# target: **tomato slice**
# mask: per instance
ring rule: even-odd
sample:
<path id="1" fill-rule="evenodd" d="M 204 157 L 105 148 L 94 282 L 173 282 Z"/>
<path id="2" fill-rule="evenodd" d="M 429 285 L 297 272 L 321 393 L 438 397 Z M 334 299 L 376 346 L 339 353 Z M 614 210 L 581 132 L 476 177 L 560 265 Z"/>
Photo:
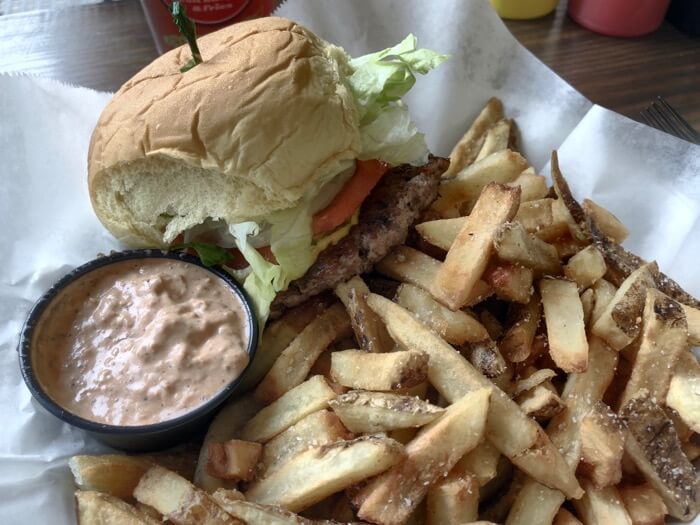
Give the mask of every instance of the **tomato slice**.
<path id="1" fill-rule="evenodd" d="M 352 216 L 389 168 L 388 164 L 378 160 L 368 160 L 366 161 L 357 161 L 355 173 L 348 182 L 328 206 L 313 216 L 312 225 L 314 236 L 319 236 L 332 231 L 344 223 Z"/>

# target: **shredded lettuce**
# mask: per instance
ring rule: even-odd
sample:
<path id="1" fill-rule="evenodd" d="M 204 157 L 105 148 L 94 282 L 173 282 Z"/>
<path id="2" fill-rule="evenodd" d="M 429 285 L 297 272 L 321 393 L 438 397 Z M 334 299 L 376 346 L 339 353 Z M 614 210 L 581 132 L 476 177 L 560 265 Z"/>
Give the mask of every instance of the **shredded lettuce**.
<path id="1" fill-rule="evenodd" d="M 424 137 L 418 130 L 406 107 L 400 100 L 416 82 L 415 74 L 425 74 L 445 61 L 448 57 L 427 49 L 417 49 L 417 38 L 409 34 L 404 40 L 395 46 L 378 52 L 351 59 L 349 63 L 351 73 L 347 78 L 360 118 L 360 131 L 362 150 L 359 159 L 379 159 L 394 165 L 405 163 L 419 164 L 425 162 L 428 152 Z M 271 263 L 264 259 L 252 245 L 251 239 L 260 233 L 262 227 L 253 221 L 228 226 L 237 246 L 250 265 L 246 273 L 236 272 L 237 279 L 244 278 L 244 287 L 253 302 L 260 322 L 264 323 L 269 314 L 271 304 L 278 292 L 286 289 L 290 282 L 303 275 L 313 263 L 321 250 L 347 233 L 349 224 L 324 239 L 313 242 L 311 224 L 313 214 L 311 204 L 317 195 L 311 193 L 295 208 L 278 212 L 267 218 L 266 232 L 270 232 L 270 246 L 278 264 Z M 346 170 L 348 166 L 340 166 L 337 175 Z"/>

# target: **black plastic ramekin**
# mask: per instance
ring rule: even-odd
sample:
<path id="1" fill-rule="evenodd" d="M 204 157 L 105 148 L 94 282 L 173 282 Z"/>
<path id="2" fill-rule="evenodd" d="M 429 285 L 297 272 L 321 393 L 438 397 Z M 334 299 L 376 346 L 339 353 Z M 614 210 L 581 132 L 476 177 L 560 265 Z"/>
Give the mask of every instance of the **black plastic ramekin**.
<path id="1" fill-rule="evenodd" d="M 186 441 L 194 435 L 203 432 L 219 407 L 230 397 L 240 383 L 247 369 L 208 401 L 182 416 L 154 424 L 138 426 L 123 426 L 104 424 L 86 419 L 69 412 L 54 401 L 43 389 L 33 370 L 32 353 L 32 338 L 34 329 L 46 309 L 62 289 L 72 282 L 97 269 L 108 265 L 127 260 L 155 258 L 173 259 L 196 265 L 207 270 L 225 282 L 240 299 L 246 312 L 250 337 L 247 352 L 249 356 L 249 367 L 253 360 L 258 341 L 258 324 L 249 299 L 240 285 L 222 268 L 204 266 L 198 258 L 184 253 L 155 250 L 130 250 L 99 257 L 71 271 L 50 288 L 35 304 L 29 314 L 22 329 L 18 347 L 20 367 L 25 382 L 33 397 L 50 413 L 65 422 L 82 429 L 112 447 L 130 451 L 145 451 L 168 447 Z"/>

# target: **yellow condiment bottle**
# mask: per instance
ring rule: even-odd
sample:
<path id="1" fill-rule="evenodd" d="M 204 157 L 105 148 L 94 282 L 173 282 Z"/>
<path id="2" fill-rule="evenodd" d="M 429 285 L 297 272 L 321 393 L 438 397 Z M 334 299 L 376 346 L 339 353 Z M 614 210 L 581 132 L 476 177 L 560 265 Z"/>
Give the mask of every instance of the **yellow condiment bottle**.
<path id="1" fill-rule="evenodd" d="M 558 0 L 490 0 L 492 5 L 498 13 L 500 17 L 508 19 L 530 19 L 545 16 L 554 10 L 558 4 Z"/>

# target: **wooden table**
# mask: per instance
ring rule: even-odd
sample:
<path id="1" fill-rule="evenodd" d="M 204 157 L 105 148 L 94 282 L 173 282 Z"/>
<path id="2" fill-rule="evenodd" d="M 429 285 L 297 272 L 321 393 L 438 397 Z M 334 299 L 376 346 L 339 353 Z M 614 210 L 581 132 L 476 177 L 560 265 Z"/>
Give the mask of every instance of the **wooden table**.
<path id="1" fill-rule="evenodd" d="M 657 95 L 663 95 L 696 129 L 700 129 L 700 40 L 688 37 L 666 23 L 653 35 L 635 39 L 621 39 L 601 36 L 579 27 L 566 16 L 564 0 L 555 13 L 547 17 L 531 21 L 507 21 L 508 27 L 519 40 L 538 57 L 592 101 L 634 118 Z M 50 77 L 100 90 L 114 90 L 157 55 L 138 0 L 123 0 L 70 7 L 43 9 L 0 15 L 0 71 L 25 72 Z M 5 0 L 0 5 L 26 5 L 27 0 Z M 34 4 L 55 5 L 51 0 L 33 0 Z"/>

